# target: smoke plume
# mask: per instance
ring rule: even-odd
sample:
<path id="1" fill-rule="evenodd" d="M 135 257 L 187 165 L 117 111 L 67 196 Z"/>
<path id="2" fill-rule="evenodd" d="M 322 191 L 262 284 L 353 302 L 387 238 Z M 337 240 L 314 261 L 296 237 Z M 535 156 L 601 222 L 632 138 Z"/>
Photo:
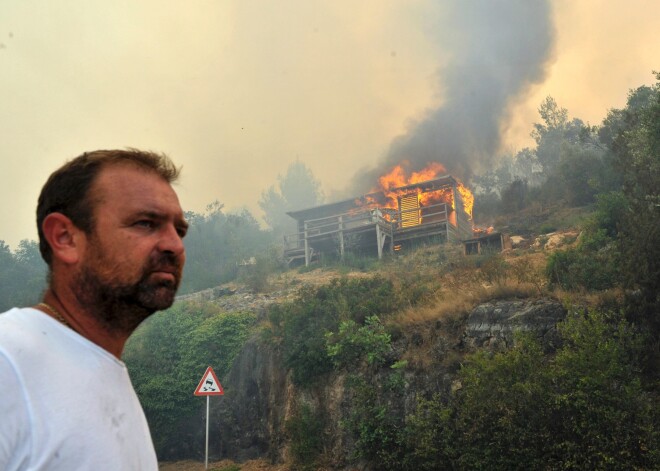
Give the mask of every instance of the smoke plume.
<path id="1" fill-rule="evenodd" d="M 452 0 L 443 2 L 446 7 L 443 17 L 435 27 L 442 45 L 451 56 L 438 74 L 443 100 L 439 108 L 427 111 L 423 117 L 412 124 L 407 133 L 394 139 L 386 153 L 376 167 L 359 172 L 353 179 L 352 192 L 365 193 L 375 188 L 379 177 L 404 161 L 408 172 L 419 171 L 430 162 L 440 162 L 448 172 L 468 182 L 475 171 L 491 167 L 501 144 L 501 131 L 513 103 L 524 95 L 531 85 L 544 80 L 547 64 L 552 56 L 554 37 L 550 2 L 542 0 Z"/>

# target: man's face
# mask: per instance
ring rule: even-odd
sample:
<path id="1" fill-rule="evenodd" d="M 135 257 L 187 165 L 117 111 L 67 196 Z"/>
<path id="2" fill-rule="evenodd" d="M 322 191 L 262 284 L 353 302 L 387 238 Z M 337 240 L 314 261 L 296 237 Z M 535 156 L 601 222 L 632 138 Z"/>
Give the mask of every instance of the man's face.
<path id="1" fill-rule="evenodd" d="M 187 228 L 177 196 L 169 184 L 156 174 L 128 164 L 108 166 L 101 171 L 90 190 L 95 221 L 92 232 L 86 238 L 86 247 L 73 287 L 81 304 L 109 327 L 131 332 L 142 320 L 155 311 L 165 309 L 172 304 L 181 279 L 185 256 L 185 252 L 182 240 Z"/>

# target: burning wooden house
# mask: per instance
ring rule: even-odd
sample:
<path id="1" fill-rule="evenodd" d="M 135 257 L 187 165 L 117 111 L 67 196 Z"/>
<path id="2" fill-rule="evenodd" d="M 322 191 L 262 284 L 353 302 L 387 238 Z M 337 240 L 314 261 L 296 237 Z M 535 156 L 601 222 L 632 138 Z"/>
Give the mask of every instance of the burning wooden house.
<path id="1" fill-rule="evenodd" d="M 356 198 L 286 213 L 297 221 L 298 233 L 285 236 L 285 256 L 288 261 L 303 260 L 308 266 L 312 259 L 322 254 L 343 258 L 346 253 L 356 253 L 381 256 L 385 250 L 393 251 L 415 240 L 432 238 L 455 242 L 472 237 L 471 215 L 473 199 L 472 193 L 450 174 L 434 179 L 375 192 Z"/>

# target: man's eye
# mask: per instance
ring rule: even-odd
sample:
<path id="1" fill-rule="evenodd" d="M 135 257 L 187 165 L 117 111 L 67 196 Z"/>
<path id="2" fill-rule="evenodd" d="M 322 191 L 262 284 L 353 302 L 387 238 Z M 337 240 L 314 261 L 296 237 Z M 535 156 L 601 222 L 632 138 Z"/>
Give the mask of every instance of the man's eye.
<path id="1" fill-rule="evenodd" d="M 154 225 L 153 221 L 149 220 L 140 220 L 133 224 L 138 227 L 148 228 L 152 228 L 155 226 Z"/>

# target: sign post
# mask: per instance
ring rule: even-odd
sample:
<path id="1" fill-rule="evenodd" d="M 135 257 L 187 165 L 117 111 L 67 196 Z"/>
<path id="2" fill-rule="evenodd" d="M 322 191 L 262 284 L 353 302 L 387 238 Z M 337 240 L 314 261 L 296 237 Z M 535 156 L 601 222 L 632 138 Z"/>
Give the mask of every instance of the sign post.
<path id="1" fill-rule="evenodd" d="M 215 395 L 224 395 L 224 390 L 211 366 L 209 366 L 206 371 L 196 389 L 194 393 L 195 396 L 206 396 L 207 401 L 206 414 L 206 435 L 205 458 L 205 469 L 208 469 L 208 455 L 209 433 L 209 422 L 210 396 Z"/>

